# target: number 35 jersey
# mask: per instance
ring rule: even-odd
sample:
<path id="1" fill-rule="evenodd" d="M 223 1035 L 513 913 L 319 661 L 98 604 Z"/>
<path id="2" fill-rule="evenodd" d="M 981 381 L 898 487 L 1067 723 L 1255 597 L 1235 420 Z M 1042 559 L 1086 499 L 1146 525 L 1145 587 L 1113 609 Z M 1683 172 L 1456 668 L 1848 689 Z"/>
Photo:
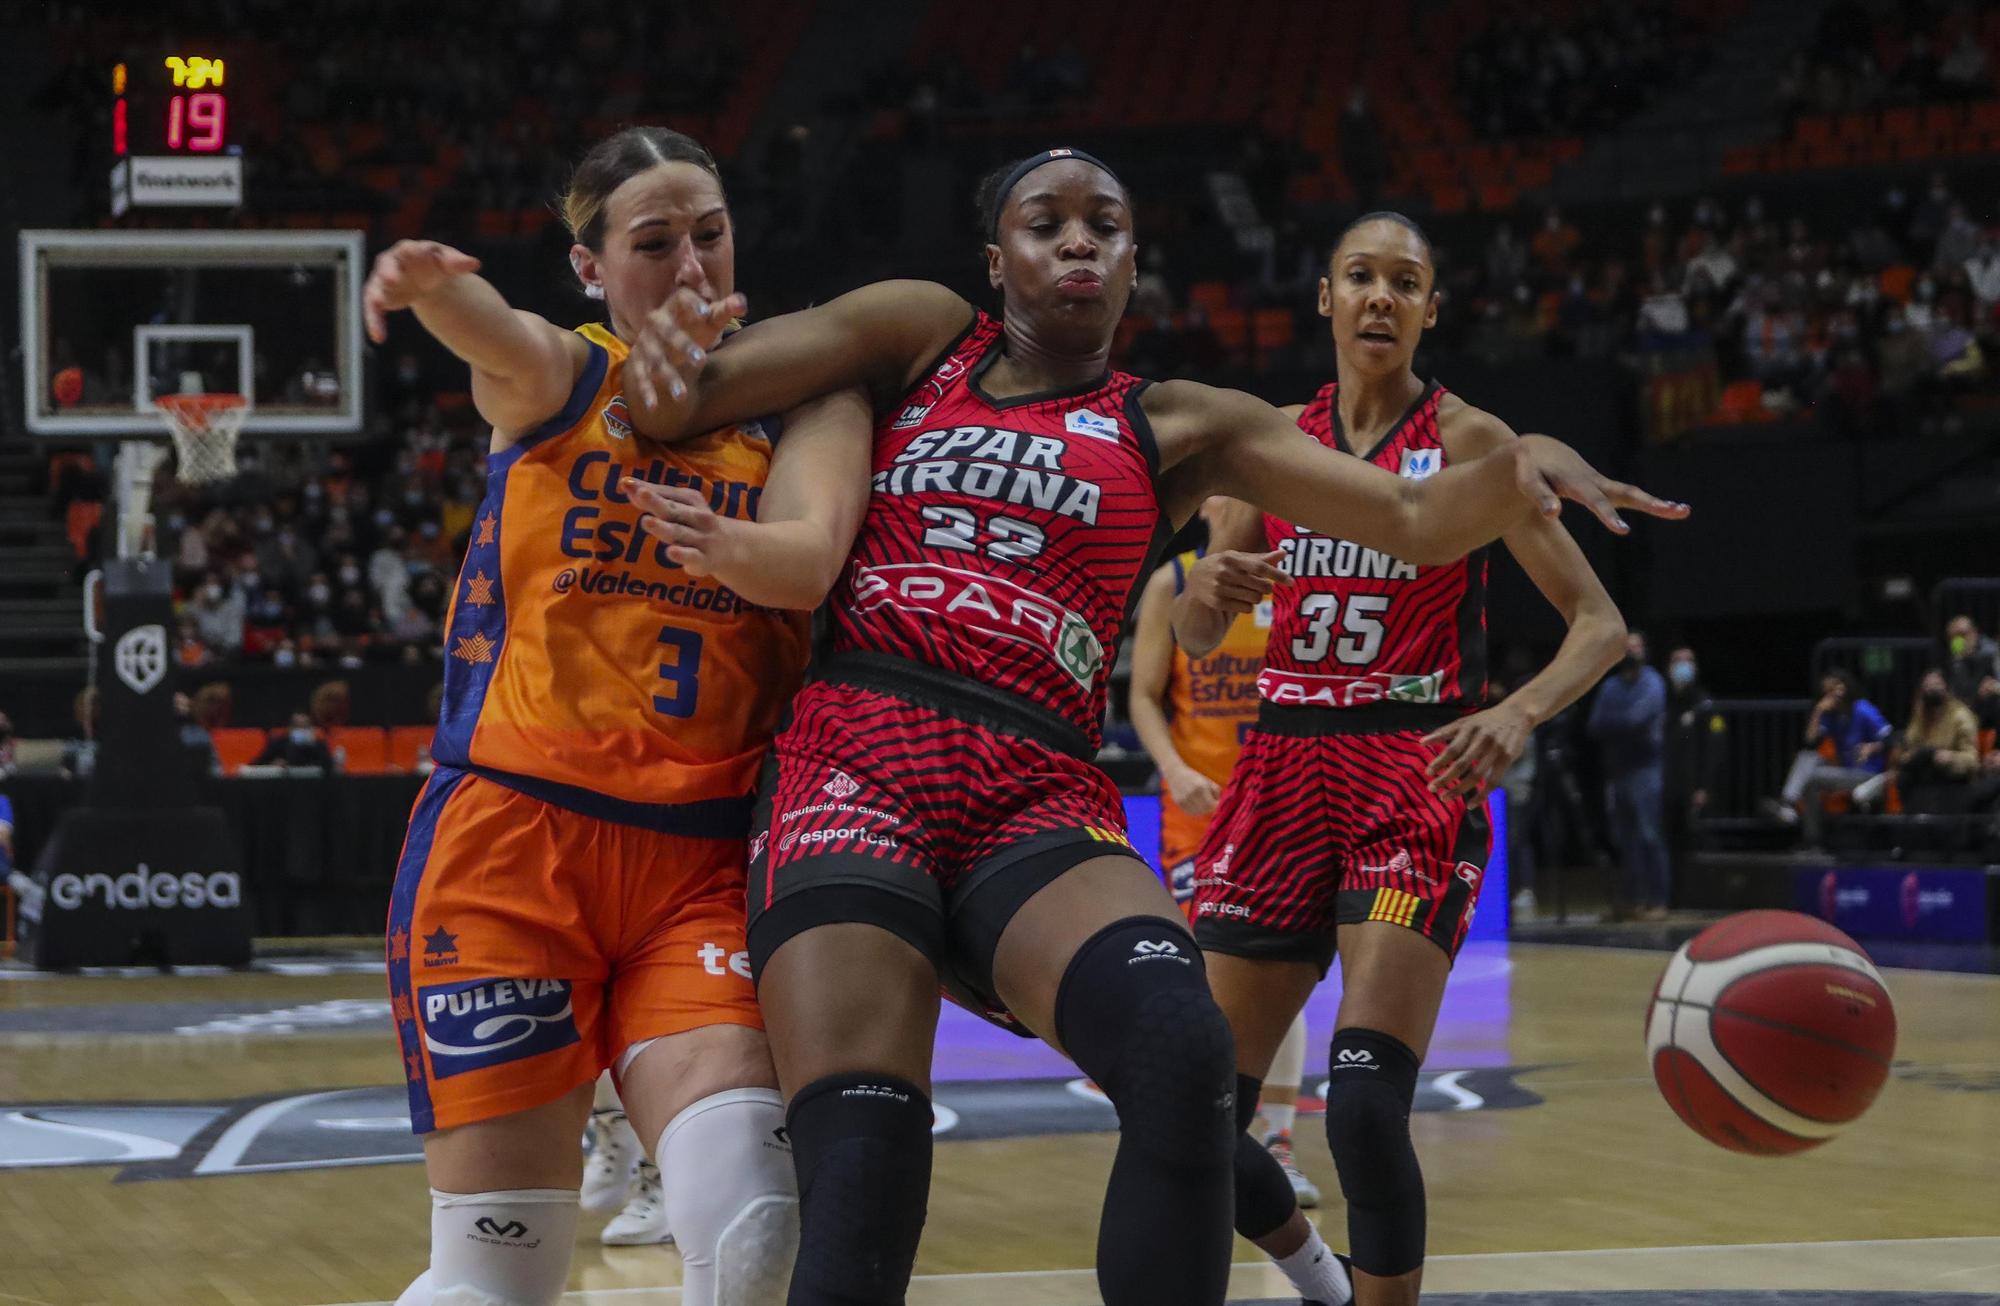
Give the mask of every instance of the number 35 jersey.
<path id="1" fill-rule="evenodd" d="M 1373 549 L 1265 515 L 1268 546 L 1282 553 L 1279 565 L 1295 582 L 1274 591 L 1275 612 L 1258 687 L 1263 700 L 1283 706 L 1359 708 L 1378 703 L 1476 707 L 1484 695 L 1487 556 L 1483 548 L 1456 562 L 1438 566 L 1415 566 Z M 1409 411 L 1365 458 L 1383 469 L 1415 480 L 1433 475 L 1447 464 L 1437 416 L 1445 389 L 1431 381 Z M 1334 383 L 1327 384 L 1297 418 L 1304 433 L 1339 452 L 1354 454 L 1340 420 Z"/>
<path id="2" fill-rule="evenodd" d="M 1149 382 L 1114 371 L 1075 389 L 995 400 L 980 381 L 1002 352 L 1003 324 L 983 313 L 877 427 L 870 504 L 834 602 L 833 648 L 907 658 L 1009 693 L 1080 731 L 1094 750 L 1100 738 L 1110 671 L 1142 577 L 1168 535 L 1156 495 L 1157 449 L 1139 401 Z"/>
<path id="3" fill-rule="evenodd" d="M 743 837 L 756 773 L 783 706 L 801 679 L 809 643 L 809 616 L 755 607 L 714 579 L 688 575 L 638 523 L 641 512 L 617 486 L 624 475 L 703 491 L 716 513 L 754 518 L 770 460 L 769 422 L 730 426 L 672 446 L 639 445 L 620 389 L 628 347 L 600 325 L 581 327 L 590 355 L 563 411 L 489 461 L 487 486 L 448 614 L 445 638 L 445 686 L 433 757 L 565 807 L 673 833 Z"/>

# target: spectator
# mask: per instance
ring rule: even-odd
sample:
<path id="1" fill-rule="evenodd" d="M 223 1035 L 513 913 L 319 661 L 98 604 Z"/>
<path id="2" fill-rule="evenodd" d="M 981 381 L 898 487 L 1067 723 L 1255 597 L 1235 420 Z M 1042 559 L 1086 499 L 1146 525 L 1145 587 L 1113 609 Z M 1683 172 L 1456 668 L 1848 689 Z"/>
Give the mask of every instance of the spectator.
<path id="1" fill-rule="evenodd" d="M 1693 845 L 1694 823 L 1709 805 L 1724 755 L 1726 725 L 1706 688 L 1701 684 L 1697 657 L 1691 647 L 1679 646 L 1670 653 L 1667 674 L 1669 689 L 1666 749 L 1665 812 L 1670 863 L 1677 877 L 1685 871 Z"/>
<path id="2" fill-rule="evenodd" d="M 174 712 L 179 725 L 179 742 L 191 765 L 203 774 L 214 776 L 223 772 L 209 729 L 196 718 L 193 702 L 187 694 L 176 692 L 173 700 Z"/>
<path id="3" fill-rule="evenodd" d="M 1552 206 L 1546 212 L 1542 229 L 1537 232 L 1530 245 L 1538 267 L 1544 276 L 1552 280 L 1560 279 L 1567 274 L 1569 260 L 1583 239 L 1577 229 L 1566 221 L 1556 207 Z"/>
<path id="4" fill-rule="evenodd" d="M 1663 830 L 1663 746 L 1667 698 L 1664 678 L 1646 663 L 1647 644 L 1642 633 L 1631 632 L 1623 664 L 1604 680 L 1590 710 L 1586 731 L 1598 743 L 1606 785 L 1608 822 L 1623 864 L 1624 877 L 1613 894 L 1613 918 L 1665 919 L 1670 892 L 1669 868 Z"/>
<path id="5" fill-rule="evenodd" d="M 60 772 L 65 779 L 87 779 L 93 775 L 97 758 L 96 731 L 100 721 L 101 695 L 95 686 L 89 686 L 78 692 L 73 701 L 73 715 L 79 730 L 79 737 L 64 743 L 59 766 Z"/>
<path id="6" fill-rule="evenodd" d="M 1536 917 L 1538 906 L 1535 884 L 1534 838 L 1536 783 L 1539 765 L 1539 745 L 1532 741 L 1500 779 L 1499 786 L 1506 795 L 1506 854 L 1509 881 L 1513 888 L 1510 919 L 1515 922 L 1531 921 Z M 1497 677 L 1489 688 L 1489 703 L 1502 701 L 1509 690 Z"/>
<path id="7" fill-rule="evenodd" d="M 14 815 L 10 800 L 5 793 L 0 793 L 0 880 L 12 871 L 14 866 Z"/>
<path id="8" fill-rule="evenodd" d="M 2000 680 L 2000 644 L 1983 634 L 1969 615 L 1961 614 L 1950 619 L 1946 631 L 1949 660 L 1946 678 L 1951 695 L 1962 702 L 1974 702 L 1980 697 L 1982 683 L 1990 679 Z"/>
<path id="9" fill-rule="evenodd" d="M 221 576 L 211 570 L 197 590 L 191 605 L 195 636 L 211 653 L 226 657 L 235 655 L 243 647 L 246 603 L 241 590 L 224 586 Z"/>
<path id="10" fill-rule="evenodd" d="M 1847 794 L 1885 769 L 1885 751 L 1892 729 L 1878 709 L 1860 694 L 1851 673 L 1837 667 L 1822 676 L 1822 694 L 1809 716 L 1804 737 L 1805 748 L 1797 755 L 1786 780 L 1779 802 L 1766 806 L 1769 813 L 1786 824 L 1802 825 L 1806 847 L 1820 848 L 1823 796 L 1832 793 Z M 1822 755 L 1822 747 L 1831 747 L 1831 758 Z"/>
<path id="11" fill-rule="evenodd" d="M 311 724 L 318 730 L 325 731 L 345 727 L 351 721 L 351 688 L 346 680 L 333 680 L 322 683 L 314 690 L 309 703 Z"/>
<path id="12" fill-rule="evenodd" d="M 1907 810 L 1930 812 L 1949 810 L 1961 801 L 1979 765 L 1978 723 L 1971 709 L 1951 694 L 1943 672 L 1934 668 L 1924 672 L 1894 765 L 1853 789 L 1855 800 L 1872 806 L 1879 801 L 1892 781 L 1897 784 Z"/>
<path id="13" fill-rule="evenodd" d="M 11 720 L 4 712 L 0 712 L 0 781 L 10 778 L 18 771 L 17 746 L 13 731 Z"/>
<path id="14" fill-rule="evenodd" d="M 1384 141 L 1381 126 L 1369 105 L 1366 88 L 1357 81 L 1350 90 L 1341 118 L 1338 137 L 1343 168 L 1355 191 L 1359 207 L 1364 210 L 1372 208 L 1390 175 L 1391 165 L 1389 150 Z M 1266 211 L 1267 219 L 1275 215 Z"/>
<path id="15" fill-rule="evenodd" d="M 253 765 L 287 768 L 316 768 L 323 773 L 335 772 L 335 759 L 327 743 L 314 728 L 307 712 L 292 713 L 287 729 L 272 732 L 264 748 L 254 760 Z"/>
<path id="16" fill-rule="evenodd" d="M 233 692 L 228 683 L 218 681 L 203 685 L 192 697 L 191 710 L 193 719 L 208 732 L 229 727 L 233 713 Z"/>

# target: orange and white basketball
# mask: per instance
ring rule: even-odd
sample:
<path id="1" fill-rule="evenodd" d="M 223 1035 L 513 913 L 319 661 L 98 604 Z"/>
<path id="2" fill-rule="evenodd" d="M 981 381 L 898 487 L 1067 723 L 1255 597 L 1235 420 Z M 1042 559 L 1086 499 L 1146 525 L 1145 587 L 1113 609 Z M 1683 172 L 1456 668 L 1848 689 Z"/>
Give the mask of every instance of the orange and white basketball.
<path id="1" fill-rule="evenodd" d="M 1873 963 L 1854 940 L 1828 923 L 1794 912 L 1764 910 L 1739 913 L 1714 924 L 1678 949 L 1655 988 L 1647 1022 L 1647 1050 L 1656 1081 L 1675 1114 L 1703 1137 L 1731 1150 L 1767 1155 L 1797 1152 L 1822 1144 L 1867 1110 L 1887 1077 L 1896 1041 L 1894 1005 Z"/>

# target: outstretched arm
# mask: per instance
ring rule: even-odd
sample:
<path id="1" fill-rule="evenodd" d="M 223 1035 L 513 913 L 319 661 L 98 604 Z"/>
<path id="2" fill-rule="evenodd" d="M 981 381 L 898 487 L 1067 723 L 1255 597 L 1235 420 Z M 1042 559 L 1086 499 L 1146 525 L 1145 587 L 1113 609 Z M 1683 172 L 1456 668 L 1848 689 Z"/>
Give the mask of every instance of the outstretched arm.
<path id="1" fill-rule="evenodd" d="M 589 345 L 582 338 L 534 314 L 511 308 L 495 287 L 477 275 L 478 259 L 438 242 L 404 240 L 378 255 L 362 294 L 368 335 L 379 344 L 386 338 L 386 314 L 405 308 L 412 310 L 427 331 L 471 368 L 473 402 L 481 417 L 494 427 L 496 446 L 502 447 L 562 409 L 588 356 Z"/>
<path id="2" fill-rule="evenodd" d="M 825 304 L 751 324 L 717 347 L 731 319 L 744 311 L 741 295 L 710 303 L 683 289 L 648 317 L 632 347 L 625 374 L 633 387 L 628 399 L 638 431 L 668 443 L 729 423 L 788 408 L 836 390 L 858 386 L 877 398 L 899 393 L 972 321 L 972 308 L 957 294 L 933 282 L 887 281 L 862 287 Z"/>
<path id="3" fill-rule="evenodd" d="M 1686 515 L 1686 506 L 1666 503 L 1632 486 L 1606 479 L 1564 444 L 1532 435 L 1422 481 L 1406 479 L 1303 439 L 1278 410 L 1249 395 L 1185 382 L 1166 382 L 1147 390 L 1144 403 L 1164 453 L 1171 446 L 1193 455 L 1166 475 L 1173 502 L 1185 502 L 1198 492 L 1223 493 L 1246 500 L 1284 518 L 1383 551 L 1407 562 L 1434 565 L 1453 561 L 1520 524 L 1531 509 L 1555 518 L 1565 497 L 1584 504 L 1612 530 L 1625 533 L 1620 507 L 1676 520 Z"/>
<path id="4" fill-rule="evenodd" d="M 1566 622 L 1569 630 L 1554 657 L 1543 670 L 1494 707 L 1464 717 L 1427 737 L 1425 742 L 1443 749 L 1428 767 L 1433 791 L 1467 798 L 1476 797 L 1508 770 L 1531 743 L 1534 729 L 1577 700 L 1619 660 L 1627 634 L 1623 618 L 1578 546 L 1560 522 L 1531 515 L 1502 538 L 1511 553 Z M 1502 422 L 1486 413 L 1472 413 L 1446 436 L 1451 456 L 1483 456 L 1518 438 Z"/>
<path id="5" fill-rule="evenodd" d="M 695 575 L 712 576 L 749 601 L 764 607 L 805 610 L 817 607 L 837 581 L 867 506 L 872 438 L 871 408 L 860 391 L 845 390 L 802 404 L 786 416 L 755 520 L 740 520 L 715 514 L 704 495 L 688 487 L 668 487 L 627 477 L 621 486 L 642 509 L 641 528 L 667 544 L 668 558 Z"/>

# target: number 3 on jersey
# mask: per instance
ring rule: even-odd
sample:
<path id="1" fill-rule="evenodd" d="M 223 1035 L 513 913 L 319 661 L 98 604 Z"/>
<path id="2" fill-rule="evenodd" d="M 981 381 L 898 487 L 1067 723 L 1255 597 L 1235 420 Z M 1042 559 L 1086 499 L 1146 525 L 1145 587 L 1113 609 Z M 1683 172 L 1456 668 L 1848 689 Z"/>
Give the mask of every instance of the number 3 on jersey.
<path id="1" fill-rule="evenodd" d="M 666 625 L 659 633 L 658 642 L 662 647 L 663 658 L 672 657 L 659 663 L 658 672 L 670 694 L 654 694 L 653 703 L 656 710 L 671 717 L 688 719 L 696 710 L 699 692 L 699 671 L 703 642 L 701 634 Z"/>
<path id="2" fill-rule="evenodd" d="M 1330 651 L 1343 663 L 1358 666 L 1373 662 L 1384 639 L 1385 627 L 1379 616 L 1389 607 L 1390 597 L 1381 595 L 1355 595 L 1349 597 L 1341 626 L 1346 633 L 1335 643 L 1332 631 L 1341 614 L 1339 595 L 1321 593 L 1305 596 L 1300 605 L 1300 615 L 1309 622 L 1306 633 L 1293 639 L 1291 653 L 1301 663 L 1323 661 Z"/>

